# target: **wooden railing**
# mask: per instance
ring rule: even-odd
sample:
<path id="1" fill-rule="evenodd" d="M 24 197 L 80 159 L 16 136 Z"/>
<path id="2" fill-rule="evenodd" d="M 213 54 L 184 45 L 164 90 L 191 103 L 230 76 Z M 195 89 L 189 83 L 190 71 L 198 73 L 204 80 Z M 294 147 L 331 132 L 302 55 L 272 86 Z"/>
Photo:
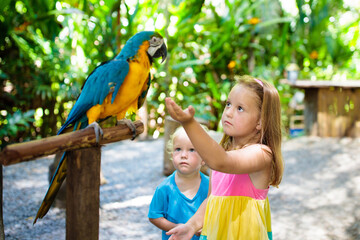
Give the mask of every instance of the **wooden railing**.
<path id="1" fill-rule="evenodd" d="M 2 210 L 2 165 L 6 166 L 36 159 L 42 157 L 60 152 L 69 151 L 67 164 L 66 197 L 66 239 L 84 239 L 95 240 L 99 239 L 99 210 L 100 198 L 99 193 L 100 181 L 101 145 L 132 138 L 133 133 L 124 123 L 117 126 L 103 129 L 104 135 L 98 144 L 96 141 L 94 130 L 90 128 L 33 141 L 10 145 L 4 148 L 0 153 L 1 172 L 0 177 L 0 192 L 1 196 L 0 227 L 2 228 L 0 232 L 0 239 L 4 239 L 4 232 Z M 136 129 L 136 136 L 144 131 L 144 124 L 140 121 L 134 122 Z"/>

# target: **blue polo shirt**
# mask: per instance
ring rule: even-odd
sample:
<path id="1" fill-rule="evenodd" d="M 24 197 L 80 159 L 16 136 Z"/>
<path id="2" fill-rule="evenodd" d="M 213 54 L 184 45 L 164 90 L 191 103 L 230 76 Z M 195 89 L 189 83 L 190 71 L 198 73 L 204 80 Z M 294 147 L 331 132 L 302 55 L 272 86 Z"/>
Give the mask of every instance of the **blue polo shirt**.
<path id="1" fill-rule="evenodd" d="M 209 179 L 207 176 L 200 172 L 201 177 L 201 181 L 199 189 L 197 193 L 193 199 L 190 199 L 180 192 L 175 182 L 175 172 L 168 177 L 157 187 L 151 202 L 149 209 L 148 218 L 158 218 L 163 217 L 171 222 L 176 223 L 186 223 L 194 214 L 198 209 L 203 201 L 205 200 L 208 194 L 209 183 Z M 171 236 L 165 235 L 166 231 L 162 231 L 162 240 L 167 239 Z M 199 236 L 195 236 L 191 239 L 198 240 Z"/>

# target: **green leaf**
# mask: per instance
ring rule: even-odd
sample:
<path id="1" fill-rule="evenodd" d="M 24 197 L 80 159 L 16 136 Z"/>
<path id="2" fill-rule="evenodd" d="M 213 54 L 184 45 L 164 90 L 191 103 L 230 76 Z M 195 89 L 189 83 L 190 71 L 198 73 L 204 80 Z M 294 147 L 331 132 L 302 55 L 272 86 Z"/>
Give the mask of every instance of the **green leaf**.
<path id="1" fill-rule="evenodd" d="M 205 58 L 204 60 L 196 59 L 194 60 L 192 60 L 184 61 L 178 64 L 172 66 L 172 69 L 176 70 L 180 68 L 184 68 L 192 66 L 200 65 L 204 65 L 205 63 Z"/>
<path id="2" fill-rule="evenodd" d="M 263 28 L 268 27 L 274 25 L 276 25 L 280 23 L 289 23 L 295 20 L 293 19 L 295 18 L 289 17 L 280 17 L 282 18 L 277 18 L 273 19 L 258 23 L 256 26 L 256 27 L 260 29 Z"/>

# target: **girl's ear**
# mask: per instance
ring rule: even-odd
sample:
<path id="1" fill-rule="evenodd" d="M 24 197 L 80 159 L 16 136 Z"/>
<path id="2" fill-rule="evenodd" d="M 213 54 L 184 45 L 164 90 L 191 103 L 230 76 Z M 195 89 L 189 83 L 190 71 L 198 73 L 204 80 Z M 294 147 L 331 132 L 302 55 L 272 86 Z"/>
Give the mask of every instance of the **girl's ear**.
<path id="1" fill-rule="evenodd" d="M 259 120 L 258 124 L 257 124 L 256 128 L 259 132 L 261 129 L 261 121 Z"/>

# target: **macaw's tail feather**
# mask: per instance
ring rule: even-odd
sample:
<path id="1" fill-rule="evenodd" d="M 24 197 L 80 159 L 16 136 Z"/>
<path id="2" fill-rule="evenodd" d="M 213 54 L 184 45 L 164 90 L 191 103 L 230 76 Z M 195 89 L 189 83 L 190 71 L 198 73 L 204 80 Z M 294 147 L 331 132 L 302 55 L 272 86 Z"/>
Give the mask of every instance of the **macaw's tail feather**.
<path id="1" fill-rule="evenodd" d="M 33 223 L 34 224 L 35 224 L 38 218 L 43 218 L 47 213 L 55 199 L 58 192 L 66 176 L 67 169 L 67 165 L 66 161 L 67 157 L 67 153 L 65 151 L 55 172 L 51 182 L 48 190 L 38 211 L 35 219 Z"/>

